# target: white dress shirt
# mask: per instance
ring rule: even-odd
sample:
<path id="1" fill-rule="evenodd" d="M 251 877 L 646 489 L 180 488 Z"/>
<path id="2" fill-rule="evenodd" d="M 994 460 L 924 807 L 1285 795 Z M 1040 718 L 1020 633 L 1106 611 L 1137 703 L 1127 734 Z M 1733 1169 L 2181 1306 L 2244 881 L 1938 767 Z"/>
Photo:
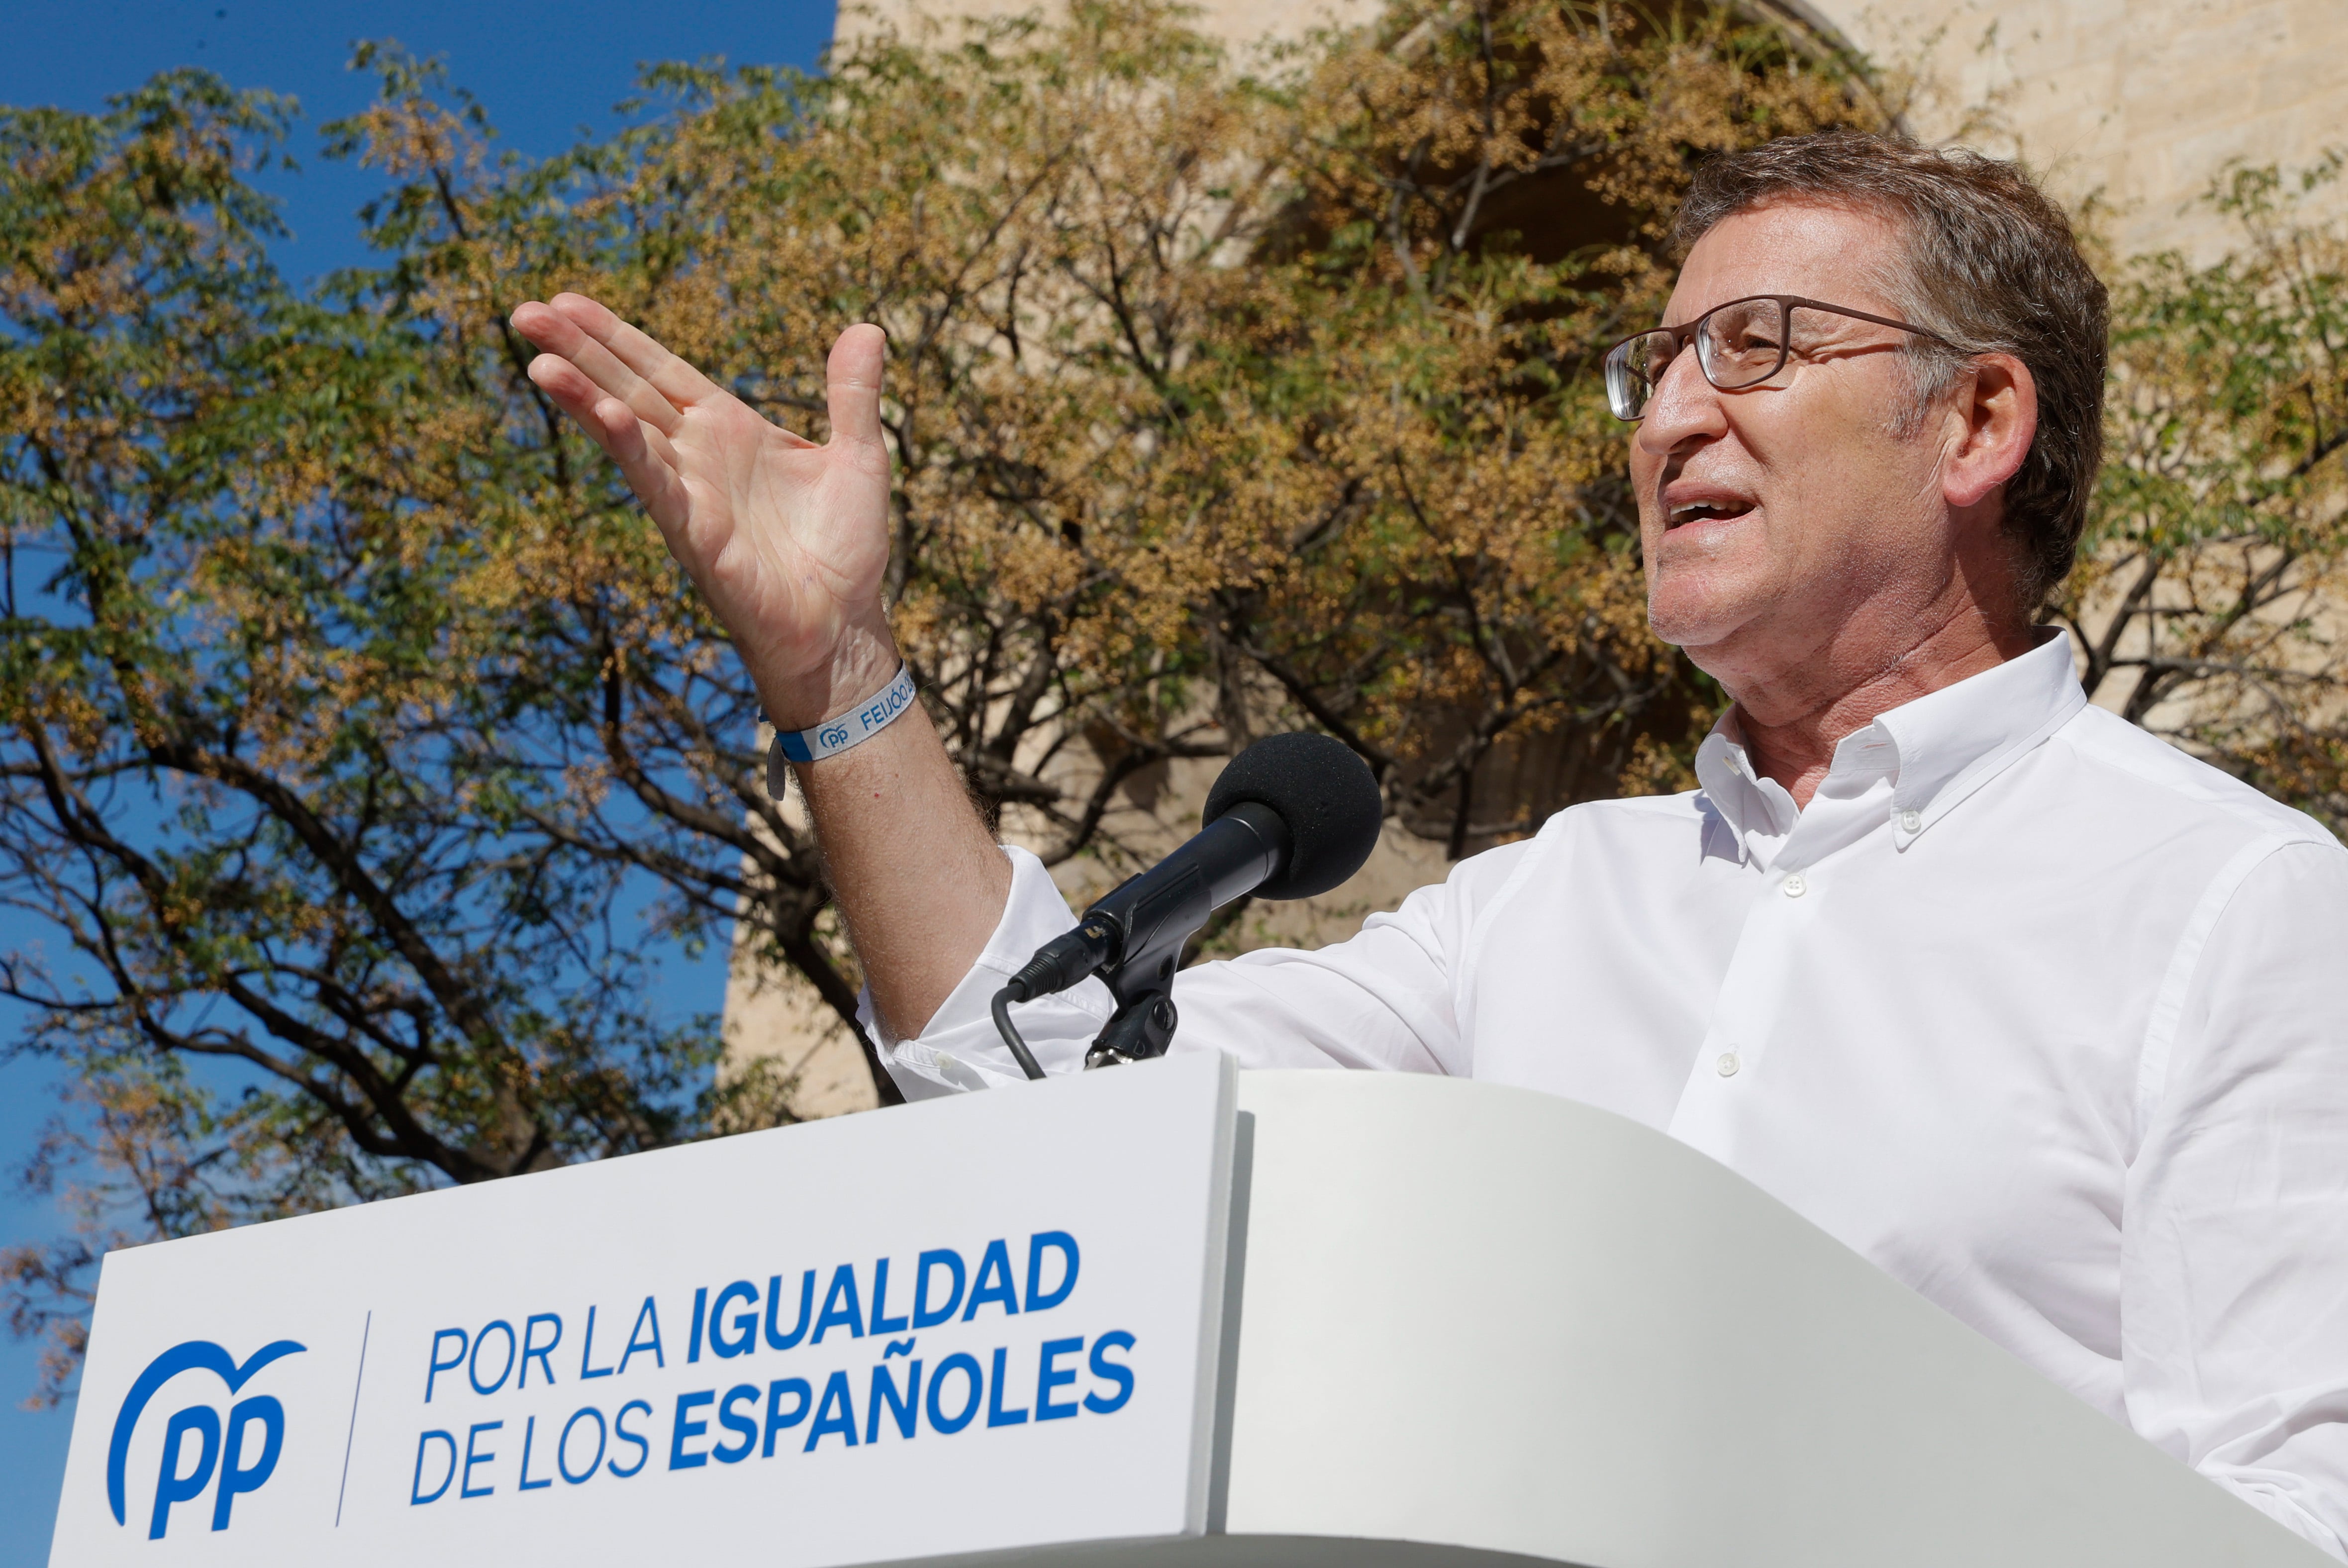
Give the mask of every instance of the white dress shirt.
<path id="1" fill-rule="evenodd" d="M 1318 951 L 1261 951 L 1180 974 L 1176 1049 L 1224 1049 L 1251 1067 L 1344 1067 L 1448 1073 L 1549 1091 L 1624 1114 L 1716 1158 L 2065 1387 L 2339 1556 L 2348 1534 L 2348 854 L 2320 826 L 2085 702 L 2061 638 L 1889 713 L 1843 741 L 1807 809 L 1754 769 L 1727 725 L 1702 745 L 1695 793 L 1590 803 L 1556 814 L 1534 838 L 1470 858 L 1347 941 Z M 884 1040 L 889 1067 L 910 1098 L 1018 1080 L 987 1013 L 1003 980 L 1075 919 L 1039 861 L 1009 849 L 1016 869 L 1007 911 L 980 960 L 918 1040 Z M 1073 1071 L 1112 1005 L 1092 983 L 1016 1013 L 1046 1070 Z"/>

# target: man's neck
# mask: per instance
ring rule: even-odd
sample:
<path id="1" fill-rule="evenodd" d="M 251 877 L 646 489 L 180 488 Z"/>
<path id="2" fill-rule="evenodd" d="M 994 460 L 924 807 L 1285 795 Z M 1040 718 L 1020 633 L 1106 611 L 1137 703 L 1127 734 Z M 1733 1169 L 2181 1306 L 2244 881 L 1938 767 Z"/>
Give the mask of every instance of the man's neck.
<path id="1" fill-rule="evenodd" d="M 1872 655 L 1828 650 L 1823 657 L 1735 692 L 1735 718 L 1755 770 L 1787 789 L 1798 808 L 1806 808 L 1829 770 L 1838 744 L 1880 715 L 2018 656 L 2035 644 L 2036 633 L 2024 622 L 1993 624 L 1972 604 L 1953 607 L 1925 635 Z"/>

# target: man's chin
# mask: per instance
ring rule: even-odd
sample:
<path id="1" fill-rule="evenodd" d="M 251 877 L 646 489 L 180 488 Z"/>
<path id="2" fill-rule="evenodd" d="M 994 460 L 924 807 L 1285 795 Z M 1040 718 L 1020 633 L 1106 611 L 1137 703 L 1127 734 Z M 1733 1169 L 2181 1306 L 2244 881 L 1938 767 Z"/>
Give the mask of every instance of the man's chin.
<path id="1" fill-rule="evenodd" d="M 1693 584 L 1668 583 L 1649 594 L 1649 624 L 1657 639 L 1684 651 L 1700 667 L 1707 668 L 1704 653 L 1729 644 L 1752 619 L 1755 607 L 1748 594 L 1728 594 Z"/>

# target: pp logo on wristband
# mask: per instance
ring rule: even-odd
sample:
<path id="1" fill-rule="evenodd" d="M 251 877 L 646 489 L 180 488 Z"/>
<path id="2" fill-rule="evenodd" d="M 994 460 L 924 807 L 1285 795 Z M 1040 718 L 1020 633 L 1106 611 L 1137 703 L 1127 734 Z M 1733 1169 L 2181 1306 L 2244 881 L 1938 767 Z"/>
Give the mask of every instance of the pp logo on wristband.
<path id="1" fill-rule="evenodd" d="M 768 757 L 767 775 L 769 794 L 779 799 L 788 784 L 786 763 L 805 763 L 836 754 L 860 743 L 916 706 L 916 686 L 910 668 L 901 666 L 889 685 L 863 706 L 810 730 L 778 732 Z"/>

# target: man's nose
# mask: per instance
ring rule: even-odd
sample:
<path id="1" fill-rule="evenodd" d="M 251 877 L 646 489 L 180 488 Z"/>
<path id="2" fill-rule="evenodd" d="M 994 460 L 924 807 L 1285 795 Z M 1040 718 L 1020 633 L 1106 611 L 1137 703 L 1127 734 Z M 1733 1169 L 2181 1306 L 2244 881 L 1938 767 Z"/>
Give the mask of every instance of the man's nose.
<path id="1" fill-rule="evenodd" d="M 1642 449 L 1655 457 L 1666 457 L 1692 439 L 1716 437 L 1725 432 L 1726 423 L 1720 395 L 1703 376 L 1693 344 L 1673 358 L 1657 383 L 1640 426 L 1637 439 Z"/>

